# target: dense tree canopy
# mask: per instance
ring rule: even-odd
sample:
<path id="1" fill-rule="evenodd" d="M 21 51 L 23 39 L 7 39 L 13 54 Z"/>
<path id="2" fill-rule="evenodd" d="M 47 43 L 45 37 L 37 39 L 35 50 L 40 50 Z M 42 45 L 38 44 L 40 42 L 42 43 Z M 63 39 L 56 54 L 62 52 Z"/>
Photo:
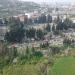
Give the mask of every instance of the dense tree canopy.
<path id="1" fill-rule="evenodd" d="M 20 21 L 19 19 L 16 20 L 13 18 L 9 20 L 9 32 L 6 33 L 5 38 L 8 42 L 22 42 L 23 39 L 25 35 L 24 36 L 25 33 L 24 26 Z"/>

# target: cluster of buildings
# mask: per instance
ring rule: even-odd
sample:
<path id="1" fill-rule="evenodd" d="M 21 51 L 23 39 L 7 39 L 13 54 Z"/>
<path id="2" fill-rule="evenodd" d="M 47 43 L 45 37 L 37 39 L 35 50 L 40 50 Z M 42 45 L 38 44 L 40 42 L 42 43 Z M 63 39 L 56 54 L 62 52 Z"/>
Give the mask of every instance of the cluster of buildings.
<path id="1" fill-rule="evenodd" d="M 59 46 L 63 46 L 63 41 L 64 41 L 63 37 L 59 36 L 56 36 L 52 37 L 52 38 L 49 42 L 51 47 L 51 45 L 54 46 L 52 45 Z"/>
<path id="2" fill-rule="evenodd" d="M 73 40 L 75 41 L 75 29 L 70 29 L 64 32 L 63 31 L 63 35 L 68 39 Z"/>

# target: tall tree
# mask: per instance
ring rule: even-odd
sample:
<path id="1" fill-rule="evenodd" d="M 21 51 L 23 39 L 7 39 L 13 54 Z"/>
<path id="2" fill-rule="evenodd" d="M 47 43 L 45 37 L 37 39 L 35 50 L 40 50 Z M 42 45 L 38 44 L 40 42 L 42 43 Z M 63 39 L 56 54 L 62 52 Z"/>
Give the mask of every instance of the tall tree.
<path id="1" fill-rule="evenodd" d="M 15 20 L 13 17 L 9 22 L 10 28 L 9 29 L 10 31 L 6 33 L 5 38 L 8 42 L 22 42 L 23 39 L 25 35 L 23 34 L 25 34 L 24 25 L 20 22 L 19 18 Z"/>
<path id="2" fill-rule="evenodd" d="M 51 32 L 51 27 L 49 23 L 48 23 L 45 29 L 49 32 L 50 30 Z"/>
<path id="3" fill-rule="evenodd" d="M 46 19 L 47 23 L 52 23 L 52 15 L 51 17 L 48 13 L 47 17 L 47 21 Z"/>

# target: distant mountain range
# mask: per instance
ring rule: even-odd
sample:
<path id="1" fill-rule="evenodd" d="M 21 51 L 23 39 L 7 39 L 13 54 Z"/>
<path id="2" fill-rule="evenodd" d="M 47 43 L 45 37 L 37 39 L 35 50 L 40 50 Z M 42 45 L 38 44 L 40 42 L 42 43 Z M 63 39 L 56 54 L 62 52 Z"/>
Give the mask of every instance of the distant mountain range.
<path id="1" fill-rule="evenodd" d="M 15 15 L 22 14 L 25 12 L 27 12 L 35 10 L 40 8 L 40 5 L 36 3 L 32 2 L 26 2 L 15 0 L 0 0 L 0 17 L 6 17 Z"/>

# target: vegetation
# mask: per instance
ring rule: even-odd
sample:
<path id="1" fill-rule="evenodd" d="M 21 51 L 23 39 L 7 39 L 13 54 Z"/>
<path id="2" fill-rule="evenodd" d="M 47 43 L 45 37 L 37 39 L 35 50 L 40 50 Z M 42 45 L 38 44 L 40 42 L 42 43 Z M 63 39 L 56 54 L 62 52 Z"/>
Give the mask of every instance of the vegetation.
<path id="1" fill-rule="evenodd" d="M 22 42 L 23 39 L 25 35 L 25 31 L 24 26 L 20 21 L 18 18 L 18 20 L 14 20 L 16 19 L 12 17 L 9 22 L 8 24 L 10 25 L 9 28 L 10 26 L 10 31 L 6 33 L 5 37 L 5 41 L 6 40 L 9 42 Z M 19 36 L 20 36 L 20 37 L 19 38 Z"/>
<path id="2" fill-rule="evenodd" d="M 38 73 L 39 69 L 38 65 L 31 65 L 27 64 L 29 65 L 17 65 L 13 66 L 13 65 L 8 68 L 5 68 L 4 71 L 4 75 L 11 75 L 9 74 L 14 75 L 39 75 L 40 72 L 39 71 Z M 40 75 L 41 75 L 41 74 L 40 73 Z"/>
<path id="3" fill-rule="evenodd" d="M 58 60 L 53 67 L 52 74 L 53 75 L 75 75 L 75 70 L 74 72 L 75 68 L 75 63 L 74 65 L 75 61 L 75 58 L 73 57 L 65 57 L 63 58 Z"/>
<path id="4" fill-rule="evenodd" d="M 66 56 L 64 52 L 67 47 L 68 49 L 68 45 L 66 48 L 65 46 L 61 47 L 54 46 L 52 47 L 53 46 L 49 47 L 47 44 L 46 47 L 47 48 L 43 47 L 45 49 L 49 52 L 48 53 L 48 57 L 45 58 L 41 51 L 37 51 L 37 49 L 33 48 L 35 47 L 29 48 L 27 47 L 24 51 L 26 52 L 23 54 L 18 53 L 17 48 L 13 47 L 7 50 L 8 54 L 7 52 L 3 57 L 0 57 L 0 75 L 11 75 L 9 74 L 14 75 L 26 75 L 24 74 L 28 75 L 32 74 L 30 75 L 64 75 L 62 74 L 66 75 L 64 74 L 69 75 L 69 74 L 71 75 L 71 70 L 73 71 L 72 69 L 74 69 L 75 57 L 74 59 L 75 55 L 74 57 L 75 53 L 74 55 L 75 50 L 74 50 L 75 48 L 74 48 L 70 50 L 69 50 L 67 58 Z M 64 54 L 63 56 L 60 55 Z M 49 50 L 50 48 L 50 51 L 48 51 Z M 63 66 L 65 65 L 66 67 Z M 69 67 L 70 69 L 68 69 Z M 75 72 L 72 72 L 74 73 L 75 73 Z M 64 70 L 65 69 L 67 70 Z"/>

